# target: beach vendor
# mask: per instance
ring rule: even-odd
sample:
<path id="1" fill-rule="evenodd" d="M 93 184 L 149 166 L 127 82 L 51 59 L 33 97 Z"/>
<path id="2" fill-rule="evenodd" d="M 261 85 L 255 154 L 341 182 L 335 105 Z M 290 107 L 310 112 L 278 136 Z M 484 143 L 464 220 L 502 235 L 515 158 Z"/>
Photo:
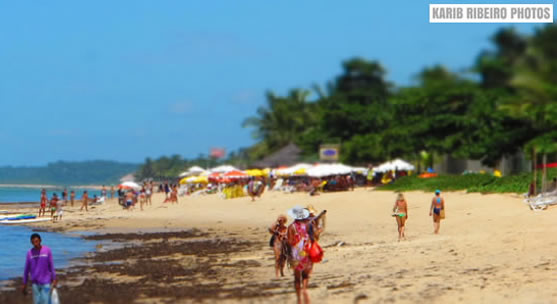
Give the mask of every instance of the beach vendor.
<path id="1" fill-rule="evenodd" d="M 309 295 L 307 290 L 310 276 L 313 268 L 313 263 L 310 253 L 313 247 L 315 240 L 313 233 L 315 229 L 311 226 L 327 211 L 323 211 L 320 215 L 315 218 L 310 217 L 310 212 L 306 209 L 300 206 L 296 206 L 288 211 L 288 215 L 295 220 L 288 226 L 287 235 L 288 243 L 291 248 L 290 255 L 290 263 L 294 271 L 294 282 L 296 293 L 298 303 L 302 304 L 302 296 L 304 303 L 310 303 Z"/>
<path id="2" fill-rule="evenodd" d="M 398 242 L 402 239 L 406 239 L 405 234 L 405 224 L 408 217 L 408 212 L 407 203 L 402 193 L 399 193 L 393 207 L 393 215 L 395 218 L 397 223 L 399 236 L 398 237 Z"/>
<path id="3" fill-rule="evenodd" d="M 22 291 L 25 296 L 27 293 L 27 283 L 30 279 L 32 285 L 33 299 L 33 304 L 48 304 L 49 302 L 51 288 L 55 288 L 57 284 L 55 269 L 53 262 L 53 258 L 51 250 L 46 246 L 41 245 L 41 238 L 39 234 L 35 233 L 31 235 L 31 244 L 34 246 L 27 252 L 25 265 L 24 269 Z"/>
<path id="4" fill-rule="evenodd" d="M 440 195 L 441 191 L 436 189 L 435 194 L 435 195 L 432 201 L 429 214 L 431 217 L 433 214 L 433 217 L 434 233 L 437 234 L 439 233 L 440 225 L 440 221 L 445 218 L 445 204 L 444 200 Z"/>
<path id="5" fill-rule="evenodd" d="M 275 267 L 276 277 L 278 278 L 280 272 L 280 276 L 284 276 L 284 269 L 288 255 L 287 249 L 288 251 L 289 247 L 286 241 L 287 229 L 286 222 L 287 224 L 287 219 L 285 215 L 280 215 L 277 219 L 269 229 L 269 231 L 272 235 L 270 242 L 270 245 L 273 249 L 275 257 Z"/>

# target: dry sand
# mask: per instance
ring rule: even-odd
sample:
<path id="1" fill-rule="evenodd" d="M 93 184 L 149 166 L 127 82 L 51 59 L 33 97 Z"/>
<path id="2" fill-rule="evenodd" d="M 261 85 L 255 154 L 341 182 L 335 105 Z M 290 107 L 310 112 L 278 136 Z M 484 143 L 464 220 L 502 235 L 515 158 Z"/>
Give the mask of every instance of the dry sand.
<path id="1" fill-rule="evenodd" d="M 179 204 L 162 204 L 163 196 L 155 194 L 152 206 L 146 206 L 144 212 L 137 208 L 130 212 L 122 209 L 112 200 L 87 212 L 78 212 L 78 203 L 74 208 L 66 207 L 63 222 L 45 226 L 73 231 L 132 232 L 197 228 L 219 235 L 230 235 L 259 244 L 254 250 L 228 256 L 228 262 L 246 261 L 246 268 L 253 262 L 254 267 L 246 272 L 231 273 L 227 284 L 275 284 L 264 296 L 245 299 L 229 299 L 221 302 L 265 303 L 274 302 L 295 303 L 295 297 L 290 270 L 285 278 L 275 279 L 271 249 L 266 244 L 270 235 L 265 231 L 278 215 L 296 205 L 312 204 L 320 211 L 327 208 L 326 231 L 319 242 L 325 249 L 325 261 L 315 265 L 309 293 L 314 303 L 472 303 L 557 303 L 557 206 L 542 212 L 531 212 L 517 195 L 495 195 L 467 194 L 463 192 L 443 193 L 446 203 L 446 219 L 442 222 L 440 235 L 432 235 L 432 221 L 428 214 L 432 193 L 405 192 L 408 203 L 407 241 L 397 242 L 396 221 L 390 216 L 395 197 L 395 193 L 368 189 L 357 189 L 352 192 L 327 193 L 313 197 L 300 193 L 290 194 L 267 192 L 254 203 L 248 197 L 226 200 L 214 195 L 180 198 Z"/>

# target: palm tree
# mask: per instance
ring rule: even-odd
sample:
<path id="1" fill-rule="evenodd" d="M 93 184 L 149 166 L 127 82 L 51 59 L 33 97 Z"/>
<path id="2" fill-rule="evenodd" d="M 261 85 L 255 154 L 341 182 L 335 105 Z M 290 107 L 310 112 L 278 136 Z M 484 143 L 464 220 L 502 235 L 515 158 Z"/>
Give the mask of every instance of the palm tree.
<path id="1" fill-rule="evenodd" d="M 315 118 L 311 110 L 312 104 L 307 101 L 311 93 L 310 91 L 301 89 L 292 89 L 286 97 L 282 97 L 270 92 L 266 93 L 267 104 L 258 108 L 255 116 L 250 117 L 245 120 L 242 125 L 244 127 L 254 127 L 253 137 L 263 143 L 269 151 L 275 150 L 295 141 L 308 126 L 314 122 Z"/>
<path id="2" fill-rule="evenodd" d="M 533 151 L 534 171 L 534 184 L 537 180 L 537 154 L 542 153 L 543 162 L 542 185 L 542 191 L 545 190 L 546 167 L 547 154 L 557 152 L 557 132 L 554 131 L 557 127 L 557 26 L 550 25 L 538 30 L 530 40 L 524 56 L 516 62 L 514 76 L 511 81 L 512 86 L 517 89 L 517 95 L 506 101 L 502 108 L 508 111 L 511 115 L 528 120 L 535 131 L 532 135 L 532 139 L 528 142 L 527 147 Z"/>

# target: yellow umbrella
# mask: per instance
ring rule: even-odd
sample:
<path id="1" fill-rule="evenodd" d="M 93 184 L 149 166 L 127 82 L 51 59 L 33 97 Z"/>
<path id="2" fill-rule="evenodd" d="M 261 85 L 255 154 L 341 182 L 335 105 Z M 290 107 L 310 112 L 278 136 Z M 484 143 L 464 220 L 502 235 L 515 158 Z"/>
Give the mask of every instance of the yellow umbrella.
<path id="1" fill-rule="evenodd" d="M 193 180 L 193 183 L 208 183 L 208 177 L 206 176 L 198 176 L 197 178 Z"/>
<path id="2" fill-rule="evenodd" d="M 256 169 L 251 169 L 244 171 L 250 176 L 255 176 L 253 177 L 263 176 L 264 174 L 262 170 Z"/>
<path id="3" fill-rule="evenodd" d="M 294 175 L 306 175 L 306 169 L 304 168 L 303 168 L 296 170 L 294 173 Z"/>
<path id="4" fill-rule="evenodd" d="M 187 181 L 187 178 L 182 178 L 184 179 L 181 179 L 179 183 L 182 184 L 186 184 L 187 183 L 186 179 Z"/>

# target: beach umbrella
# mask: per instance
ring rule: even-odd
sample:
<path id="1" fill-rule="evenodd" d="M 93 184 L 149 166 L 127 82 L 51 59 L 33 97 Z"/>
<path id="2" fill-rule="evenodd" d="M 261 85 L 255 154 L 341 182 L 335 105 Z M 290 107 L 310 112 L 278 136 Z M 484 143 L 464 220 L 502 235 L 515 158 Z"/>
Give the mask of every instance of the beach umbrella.
<path id="1" fill-rule="evenodd" d="M 177 176 L 180 178 L 185 177 L 191 174 L 187 171 L 186 171 L 181 173 Z"/>
<path id="2" fill-rule="evenodd" d="M 226 173 L 224 175 L 225 178 L 231 178 L 229 179 L 236 178 L 245 178 L 249 176 L 247 174 L 243 172 L 238 170 L 234 170 Z"/>
<path id="3" fill-rule="evenodd" d="M 205 171 L 204 169 L 198 166 L 193 166 L 188 169 L 188 172 L 193 173 L 201 173 Z"/>
<path id="4" fill-rule="evenodd" d="M 260 176 L 264 176 L 265 174 L 262 170 L 256 169 L 248 169 L 250 170 L 246 170 L 245 173 L 250 176 L 258 177 Z"/>
<path id="5" fill-rule="evenodd" d="M 396 159 L 390 163 L 394 167 L 393 170 L 408 171 L 413 171 L 415 170 L 415 166 L 403 160 L 399 159 Z"/>
<path id="6" fill-rule="evenodd" d="M 297 170 L 292 174 L 297 175 L 306 175 L 307 171 L 305 168 L 301 168 Z"/>
<path id="7" fill-rule="evenodd" d="M 127 181 L 128 182 L 121 183 L 118 187 L 122 189 L 132 189 L 137 190 L 141 189 L 141 186 L 135 182 Z"/>
<path id="8" fill-rule="evenodd" d="M 193 181 L 193 183 L 208 183 L 208 177 L 206 176 L 200 176 L 196 177 Z"/>
<path id="9" fill-rule="evenodd" d="M 299 163 L 290 167 L 282 168 L 277 169 L 276 174 L 280 176 L 290 176 L 296 174 L 296 172 L 303 169 L 304 170 L 306 170 L 312 167 L 312 165 L 307 164 L 303 163 Z"/>
<path id="10" fill-rule="evenodd" d="M 228 165 L 223 165 L 221 166 L 220 166 L 213 168 L 209 170 L 212 173 L 225 173 L 233 171 L 238 171 L 238 169 L 232 166 Z"/>

